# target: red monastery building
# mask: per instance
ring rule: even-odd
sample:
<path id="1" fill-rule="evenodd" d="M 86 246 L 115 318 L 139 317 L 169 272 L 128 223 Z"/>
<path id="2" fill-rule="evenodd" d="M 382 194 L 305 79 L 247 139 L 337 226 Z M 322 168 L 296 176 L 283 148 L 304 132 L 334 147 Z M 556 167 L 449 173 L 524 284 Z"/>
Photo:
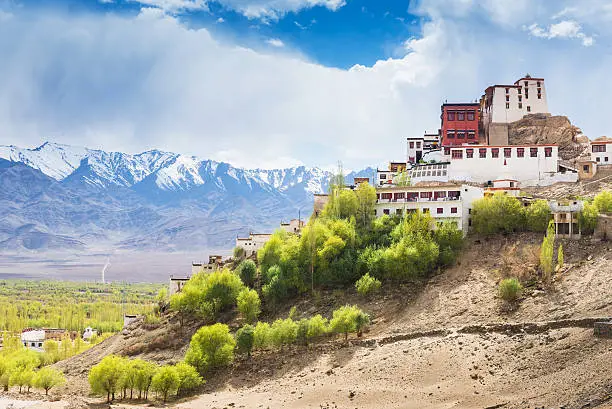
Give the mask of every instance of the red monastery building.
<path id="1" fill-rule="evenodd" d="M 467 143 L 478 143 L 479 137 L 479 113 L 480 103 L 444 103 L 441 107 L 442 112 L 441 117 L 442 122 L 441 131 L 442 146 L 452 146 L 461 145 Z"/>

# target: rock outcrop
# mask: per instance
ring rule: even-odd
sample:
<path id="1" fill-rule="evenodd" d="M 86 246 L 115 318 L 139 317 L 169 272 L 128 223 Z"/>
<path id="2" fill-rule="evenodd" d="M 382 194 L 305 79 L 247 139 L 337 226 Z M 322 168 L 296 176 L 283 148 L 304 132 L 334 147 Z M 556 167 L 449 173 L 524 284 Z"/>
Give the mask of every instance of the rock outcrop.
<path id="1" fill-rule="evenodd" d="M 508 132 L 509 144 L 513 145 L 532 144 L 555 144 L 559 145 L 559 153 L 562 159 L 568 160 L 576 158 L 588 148 L 588 138 L 584 136 L 579 128 L 571 124 L 570 120 L 564 116 L 551 116 L 543 114 L 531 114 L 518 121 L 512 123 L 508 125 Z"/>

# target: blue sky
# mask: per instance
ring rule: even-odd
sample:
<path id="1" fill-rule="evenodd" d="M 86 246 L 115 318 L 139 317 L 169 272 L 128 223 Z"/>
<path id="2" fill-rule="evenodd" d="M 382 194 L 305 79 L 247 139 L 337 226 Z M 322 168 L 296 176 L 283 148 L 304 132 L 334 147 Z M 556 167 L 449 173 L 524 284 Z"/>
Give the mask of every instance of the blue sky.
<path id="1" fill-rule="evenodd" d="M 245 167 L 278 167 L 294 165 L 331 166 L 341 159 L 349 169 L 405 158 L 405 137 L 436 130 L 439 125 L 439 106 L 444 100 L 467 101 L 478 99 L 487 85 L 512 82 L 526 73 L 545 77 L 551 113 L 567 116 L 591 138 L 610 134 L 603 95 L 612 94 L 612 82 L 608 79 L 612 66 L 612 4 L 606 0 L 416 0 L 107 0 L 0 0 L 0 117 L 0 143 L 35 147 L 46 140 L 130 152 L 157 148 L 226 161 Z"/>

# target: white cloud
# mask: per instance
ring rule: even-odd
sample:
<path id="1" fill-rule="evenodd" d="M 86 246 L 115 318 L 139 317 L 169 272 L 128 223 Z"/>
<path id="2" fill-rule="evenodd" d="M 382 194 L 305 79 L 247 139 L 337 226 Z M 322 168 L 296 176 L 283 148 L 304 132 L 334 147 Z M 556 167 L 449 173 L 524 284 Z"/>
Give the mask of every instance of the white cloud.
<path id="1" fill-rule="evenodd" d="M 332 11 L 336 11 L 346 4 L 346 0 L 214 0 L 226 8 L 236 11 L 251 19 L 273 20 L 277 20 L 287 13 L 294 12 L 318 6 L 324 7 Z M 213 0 L 130 0 L 147 6 L 156 7 L 170 13 L 175 13 L 181 11 L 198 10 L 208 10 L 208 3 Z"/>
<path id="2" fill-rule="evenodd" d="M 266 40 L 266 43 L 274 47 L 281 48 L 285 46 L 284 42 L 282 40 L 275 38 L 270 39 Z"/>
<path id="3" fill-rule="evenodd" d="M 313 165 L 334 163 L 340 159 L 351 169 L 404 157 L 405 137 L 439 129 L 439 105 L 444 101 L 467 101 L 477 99 L 488 84 L 511 82 L 526 73 L 545 77 L 551 111 L 567 115 L 590 136 L 596 137 L 610 130 L 604 105 L 589 104 L 591 96 L 612 94 L 612 84 L 608 79 L 612 56 L 567 40 L 552 47 L 544 41 L 525 41 L 528 34 L 500 23 L 476 24 L 466 16 L 452 20 L 440 15 L 424 25 L 422 35 L 406 41 L 398 58 L 382 60 L 370 66 L 357 65 L 348 70 L 329 68 L 286 53 L 267 54 L 218 42 L 206 29 L 189 29 L 160 9 L 146 8 L 135 18 L 113 15 L 36 15 L 16 13 L 0 27 L 0 143 L 34 146 L 49 138 L 61 142 L 131 152 L 157 148 L 223 160 L 247 167 L 302 163 Z M 610 42 L 605 33 L 596 40 L 602 45 Z M 555 35 L 570 32 L 560 26 Z"/>
<path id="4" fill-rule="evenodd" d="M 225 19 L 221 17 L 220 17 L 215 21 L 219 24 L 224 23 L 225 21 Z"/>
<path id="5" fill-rule="evenodd" d="M 585 47 L 593 45 L 594 41 L 593 37 L 589 36 L 582 32 L 582 28 L 581 25 L 574 21 L 570 20 L 565 20 L 560 22 L 549 25 L 547 28 L 542 28 L 537 24 L 533 24 L 525 28 L 532 36 L 550 39 L 559 38 L 580 39 Z"/>

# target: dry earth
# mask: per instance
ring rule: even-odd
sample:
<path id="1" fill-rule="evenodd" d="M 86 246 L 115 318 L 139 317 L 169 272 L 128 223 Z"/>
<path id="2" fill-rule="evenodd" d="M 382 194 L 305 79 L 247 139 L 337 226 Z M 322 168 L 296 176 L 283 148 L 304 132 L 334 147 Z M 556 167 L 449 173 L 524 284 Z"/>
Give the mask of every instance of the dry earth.
<path id="1" fill-rule="evenodd" d="M 305 347 L 295 347 L 281 352 L 259 352 L 249 360 L 239 360 L 230 369 L 210 377 L 198 396 L 172 404 L 180 408 L 501 408 L 612 408 L 612 340 L 593 337 L 592 317 L 612 317 L 612 243 L 594 243 L 588 239 L 564 243 L 566 267 L 558 273 L 552 286 L 546 288 L 537 282 L 528 287 L 518 309 L 505 308 L 495 294 L 496 285 L 502 277 L 519 274 L 529 276 L 535 270 L 534 250 L 541 239 L 540 235 L 525 234 L 479 240 L 471 238 L 459 262 L 427 282 L 385 289 L 385 297 L 363 302 L 353 294 L 326 294 L 318 302 L 302 299 L 297 308 L 305 314 L 329 311 L 342 302 L 357 302 L 375 317 L 370 332 L 362 339 L 352 338 L 348 345 L 338 339 Z M 59 365 L 70 377 L 69 383 L 61 393 L 68 396 L 65 408 L 93 405 L 101 400 L 87 397 L 86 371 L 107 353 L 122 353 L 169 363 L 180 359 L 190 335 L 201 323 L 189 322 L 182 329 L 173 317 L 173 324 L 154 329 L 132 328 L 85 353 Z M 132 408 L 140 406 L 119 404 L 112 407 Z"/>

